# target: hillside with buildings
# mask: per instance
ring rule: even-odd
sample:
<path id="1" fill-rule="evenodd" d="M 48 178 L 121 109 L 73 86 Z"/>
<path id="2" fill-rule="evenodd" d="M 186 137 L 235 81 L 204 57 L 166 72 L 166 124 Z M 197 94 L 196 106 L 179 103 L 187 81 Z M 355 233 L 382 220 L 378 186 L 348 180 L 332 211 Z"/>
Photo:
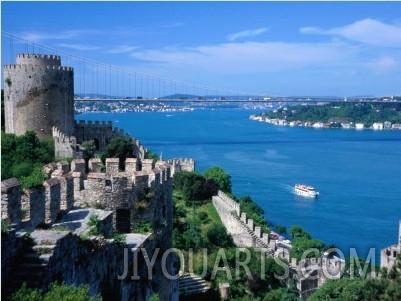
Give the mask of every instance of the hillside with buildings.
<path id="1" fill-rule="evenodd" d="M 347 129 L 351 128 L 394 129 L 401 129 L 401 103 L 397 102 L 391 103 L 348 103 L 343 102 L 339 103 L 328 103 L 320 105 L 306 105 L 286 106 L 274 111 L 251 116 L 252 119 L 277 125 L 300 126 L 332 128 L 343 128 Z"/>

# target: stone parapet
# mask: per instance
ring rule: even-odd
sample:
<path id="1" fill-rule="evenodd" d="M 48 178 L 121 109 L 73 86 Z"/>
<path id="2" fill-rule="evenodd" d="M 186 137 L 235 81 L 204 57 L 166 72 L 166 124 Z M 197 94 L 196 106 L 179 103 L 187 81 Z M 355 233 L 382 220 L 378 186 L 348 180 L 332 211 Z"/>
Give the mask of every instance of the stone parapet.
<path id="1" fill-rule="evenodd" d="M 46 169 L 49 177 L 42 186 L 27 190 L 22 194 L 19 183 L 17 179 L 10 179 L 2 182 L 2 218 L 7 219 L 19 226 L 23 222 L 24 227 L 35 227 L 41 224 L 52 224 L 61 213 L 67 212 L 77 206 L 90 206 L 113 211 L 113 223 L 122 231 L 129 231 L 137 224 L 141 222 L 153 222 L 172 216 L 172 191 L 171 166 L 166 162 L 149 160 L 143 165 L 138 158 L 128 158 L 126 164 L 129 168 L 123 172 L 118 171 L 119 159 L 109 158 L 106 161 L 106 172 L 100 172 L 100 159 L 90 159 L 87 173 L 84 159 L 76 159 L 71 162 L 71 166 L 65 162 L 49 165 Z M 137 170 L 141 166 L 145 166 L 145 170 Z"/>
<path id="2" fill-rule="evenodd" d="M 117 158 L 108 158 L 105 160 L 106 168 L 106 173 L 118 173 L 119 171 L 119 159 Z"/>
<path id="3" fill-rule="evenodd" d="M 17 178 L 12 178 L 2 181 L 1 186 L 1 217 L 4 221 L 4 219 L 8 219 L 11 224 L 15 224 L 17 230 L 19 229 L 21 222 L 21 185 Z"/>
<path id="4" fill-rule="evenodd" d="M 232 210 L 236 212 L 239 217 L 240 215 L 240 205 L 226 194 L 220 190 L 218 192 L 218 196 L 223 200 L 230 206 L 232 207 Z"/>
<path id="5" fill-rule="evenodd" d="M 91 158 L 90 160 L 89 158 L 88 167 L 90 172 L 97 172 L 95 173 L 101 172 L 101 170 L 102 164 L 100 159 L 98 158 Z"/>
<path id="6" fill-rule="evenodd" d="M 71 170 L 74 172 L 78 172 L 82 174 L 86 174 L 86 170 L 85 161 L 84 159 L 73 159 L 71 163 Z"/>
<path id="7" fill-rule="evenodd" d="M 181 171 L 188 171 L 192 172 L 195 171 L 195 161 L 191 158 L 173 158 L 166 161 L 171 165 L 171 171 L 173 176 L 174 174 L 175 173 Z"/>

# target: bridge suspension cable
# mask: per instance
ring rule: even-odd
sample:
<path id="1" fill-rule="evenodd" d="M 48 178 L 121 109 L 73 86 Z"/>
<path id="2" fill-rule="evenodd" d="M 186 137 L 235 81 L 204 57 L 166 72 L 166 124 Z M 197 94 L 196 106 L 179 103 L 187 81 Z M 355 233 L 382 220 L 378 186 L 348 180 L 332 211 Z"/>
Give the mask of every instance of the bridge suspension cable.
<path id="1" fill-rule="evenodd" d="M 31 49 L 33 53 L 40 53 L 58 55 L 62 56 L 63 61 L 63 65 L 73 67 L 75 71 L 75 94 L 81 97 L 112 98 L 129 98 L 158 99 L 165 97 L 182 97 L 180 98 L 193 97 L 207 98 L 214 97 L 228 97 L 234 99 L 245 98 L 250 93 L 243 93 L 235 90 L 212 87 L 203 84 L 191 83 L 172 79 L 154 74 L 146 73 L 133 69 L 129 69 L 112 65 L 104 62 L 84 57 L 19 37 L 2 30 L 2 37 L 9 40 L 9 53 L 10 64 L 20 52 L 29 53 Z"/>

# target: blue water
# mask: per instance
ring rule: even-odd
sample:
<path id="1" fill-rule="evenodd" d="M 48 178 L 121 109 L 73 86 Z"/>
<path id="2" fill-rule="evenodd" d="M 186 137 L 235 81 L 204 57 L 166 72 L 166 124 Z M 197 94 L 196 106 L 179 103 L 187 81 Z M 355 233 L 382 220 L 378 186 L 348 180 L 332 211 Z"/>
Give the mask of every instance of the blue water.
<path id="1" fill-rule="evenodd" d="M 212 166 L 218 165 L 231 175 L 234 194 L 238 196 L 248 195 L 264 209 L 266 218 L 270 223 L 287 226 L 300 225 L 314 237 L 322 240 L 327 244 L 335 244 L 348 256 L 350 247 L 355 247 L 360 257 L 366 256 L 370 248 L 376 248 L 377 259 L 380 249 L 397 242 L 398 238 L 398 222 L 401 218 L 401 131 L 388 131 L 325 129 L 280 127 L 249 120 L 249 115 L 258 112 L 250 110 L 228 109 L 212 110 L 208 109 L 189 112 L 162 113 L 162 112 L 92 114 L 76 115 L 77 119 L 96 120 L 112 120 L 116 127 L 123 128 L 134 137 L 138 138 L 143 144 L 157 154 L 162 153 L 164 159 L 175 157 L 190 157 L 196 160 L 196 169 L 201 172 Z M 310 200 L 296 196 L 292 192 L 292 188 L 295 183 L 303 183 L 313 185 L 321 194 L 317 200 Z"/>

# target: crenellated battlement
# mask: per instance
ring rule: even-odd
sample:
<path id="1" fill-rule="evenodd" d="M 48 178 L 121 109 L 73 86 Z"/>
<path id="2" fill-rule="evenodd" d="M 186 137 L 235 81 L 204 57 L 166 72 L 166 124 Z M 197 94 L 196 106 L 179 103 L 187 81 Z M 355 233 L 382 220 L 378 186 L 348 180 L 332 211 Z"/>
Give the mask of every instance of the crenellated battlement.
<path id="1" fill-rule="evenodd" d="M 52 130 L 52 135 L 54 139 L 57 139 L 63 142 L 68 143 L 76 143 L 76 140 L 74 136 L 68 136 L 61 131 L 56 127 L 53 127 Z"/>
<path id="2" fill-rule="evenodd" d="M 60 66 L 52 65 L 31 65 L 19 64 L 15 64 L 13 65 L 5 65 L 3 66 L 4 70 L 8 71 L 17 70 L 35 71 L 36 68 L 43 68 L 49 70 L 66 71 L 71 72 L 75 71 L 73 67 Z"/>
<path id="3" fill-rule="evenodd" d="M 5 131 L 8 133 L 13 133 L 17 135 L 23 135 L 26 131 L 30 130 L 35 132 L 39 138 L 45 138 L 52 135 L 52 127 L 55 126 L 64 131 L 68 135 L 73 135 L 74 119 L 74 69 L 71 67 L 62 66 L 60 56 L 50 55 L 28 54 L 19 54 L 16 59 L 16 64 L 5 65 L 3 69 L 5 79 L 7 83 L 4 87 L 5 93 L 4 105 L 5 109 Z"/>
<path id="4" fill-rule="evenodd" d="M 247 214 L 241 211 L 240 205 L 223 192 L 219 190 L 218 195 L 212 197 L 212 201 L 224 225 L 233 238 L 235 244 L 239 247 L 253 247 L 266 248 L 271 254 L 273 250 L 269 244 L 269 233 L 262 233 L 262 230 L 260 226 L 255 226 L 253 219 L 247 218 Z"/>
<path id="5" fill-rule="evenodd" d="M 17 54 L 17 58 L 20 59 L 32 58 L 39 59 L 48 59 L 61 61 L 61 57 L 57 55 L 41 54 L 35 54 L 19 53 L 21 54 Z"/>
<path id="6" fill-rule="evenodd" d="M 162 208 L 166 205 L 172 190 L 171 172 L 170 165 L 166 162 L 147 159 L 142 161 L 136 158 L 128 158 L 125 163 L 125 171 L 119 171 L 119 158 L 106 158 L 106 169 L 103 173 L 101 169 L 102 165 L 99 158 L 89 159 L 87 171 L 84 159 L 75 159 L 71 163 L 61 162 L 45 165 L 44 170 L 49 177 L 41 186 L 22 191 L 20 182 L 14 178 L 2 181 L 2 219 L 7 219 L 18 227 L 35 227 L 41 224 L 55 222 L 60 212 L 69 210 L 74 207 L 91 206 L 112 210 L 117 220 L 116 212 L 121 206 L 132 210 L 132 216 L 135 216 L 135 204 L 140 201 L 144 205 L 142 196 L 151 195 L 156 197 L 153 206 Z M 151 222 L 154 217 L 152 209 L 148 218 Z"/>
<path id="7" fill-rule="evenodd" d="M 72 158 L 76 155 L 77 142 L 75 137 L 66 135 L 64 132 L 60 131 L 57 127 L 53 127 L 52 130 L 52 136 L 54 141 L 55 149 L 55 154 L 56 158 Z"/>
<path id="8" fill-rule="evenodd" d="M 127 185 L 132 184 L 124 188 L 129 188 L 136 184 L 140 183 L 140 188 L 153 188 L 158 185 L 170 180 L 171 176 L 171 165 L 164 161 L 155 161 L 151 159 L 140 160 L 136 158 L 127 158 L 124 165 L 125 171 L 120 171 L 119 168 L 120 167 L 118 158 L 106 158 L 105 163 L 105 172 L 101 172 L 101 168 L 102 164 L 99 158 L 91 158 L 88 163 L 88 172 L 86 172 L 85 163 L 84 159 L 74 159 L 71 163 L 71 170 L 73 174 L 73 177 L 79 177 L 83 179 L 92 180 L 94 179 L 104 181 L 102 189 L 108 186 L 107 180 L 110 180 L 124 177 L 128 179 Z"/>
<path id="9" fill-rule="evenodd" d="M 96 121 L 88 120 L 90 121 L 82 120 L 78 120 L 80 121 L 75 121 L 75 128 L 79 130 L 84 129 L 88 131 L 96 131 L 105 130 L 109 132 L 114 136 L 119 137 L 121 137 L 129 139 L 131 138 L 129 134 L 124 131 L 126 130 L 115 127 L 113 127 L 112 121 Z"/>
<path id="10" fill-rule="evenodd" d="M 108 127 L 112 128 L 112 121 L 94 121 L 94 122 L 90 120 L 89 121 L 83 120 L 76 121 L 75 119 L 75 125 L 84 126 L 89 126 L 89 127 L 93 125 L 94 123 L 97 126 L 101 125 L 103 127 Z"/>
<path id="11" fill-rule="evenodd" d="M 172 172 L 173 176 L 176 172 L 183 171 L 188 171 L 192 172 L 195 171 L 195 161 L 191 158 L 172 158 L 174 159 L 169 159 L 168 162 L 172 167 Z"/>
<path id="12" fill-rule="evenodd" d="M 27 65 L 32 65 L 43 66 L 48 65 L 61 66 L 61 57 L 56 55 L 51 55 L 33 54 L 29 54 L 21 53 L 23 54 L 18 54 L 16 60 L 16 64 Z"/>
<path id="13" fill-rule="evenodd" d="M 134 147 L 134 154 L 137 158 L 144 159 L 148 150 L 140 143 L 140 141 L 132 137 L 122 129 L 116 128 L 118 127 L 113 127 L 113 123 L 111 121 L 107 122 L 103 121 L 88 121 L 80 120 L 74 122 L 74 132 L 77 139 L 78 144 L 88 140 L 94 140 L 98 146 L 100 150 L 104 149 L 110 140 L 116 137 L 120 137 L 129 140 L 133 143 Z"/>

